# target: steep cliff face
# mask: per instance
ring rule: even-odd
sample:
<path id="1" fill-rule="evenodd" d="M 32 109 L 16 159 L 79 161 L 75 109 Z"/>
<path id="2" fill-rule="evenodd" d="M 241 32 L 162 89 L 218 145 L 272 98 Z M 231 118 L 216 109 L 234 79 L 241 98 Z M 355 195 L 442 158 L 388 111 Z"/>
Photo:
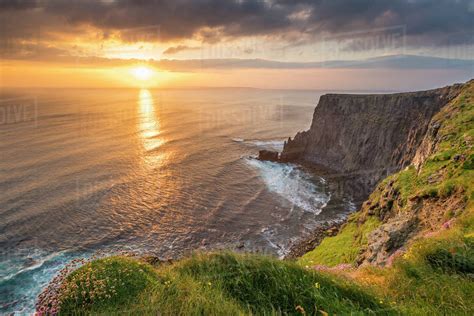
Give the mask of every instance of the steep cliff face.
<path id="1" fill-rule="evenodd" d="M 305 262 L 309 260 L 326 264 L 330 262 L 341 263 L 355 263 L 359 265 L 390 265 L 393 260 L 402 254 L 409 252 L 414 242 L 427 243 L 430 238 L 454 227 L 457 233 L 446 236 L 461 236 L 460 244 L 471 252 L 474 244 L 464 245 L 463 236 L 472 236 L 474 219 L 474 79 L 463 85 L 455 87 L 457 96 L 432 117 L 429 124 L 424 128 L 426 132 L 404 151 L 405 157 L 400 165 L 393 161 L 396 167 L 402 167 L 411 156 L 408 167 L 391 175 L 380 182 L 358 212 L 351 217 L 337 236 L 323 240 L 322 245 L 306 255 Z M 333 253 L 339 252 L 334 261 L 324 260 L 324 254 L 329 250 Z M 447 88 L 450 92 L 445 99 L 451 99 L 452 88 Z M 345 245 L 338 248 L 333 245 Z M 416 132 L 406 134 L 411 136 Z"/>
<path id="2" fill-rule="evenodd" d="M 298 134 L 286 143 L 280 157 L 281 161 L 295 161 L 318 164 L 342 173 L 359 173 L 372 179 L 372 186 L 388 173 L 392 173 L 410 164 L 427 131 L 430 120 L 442 107 L 459 94 L 461 84 L 428 91 L 405 93 L 370 95 L 328 94 L 322 96 L 314 112 L 312 124 L 309 130 Z"/>
<path id="3" fill-rule="evenodd" d="M 368 235 L 367 246 L 357 259 L 360 264 L 385 264 L 392 254 L 400 249 L 404 249 L 408 241 L 436 231 L 443 227 L 448 229 L 462 213 L 469 217 L 468 201 L 472 198 L 473 170 L 473 105 L 472 94 L 474 87 L 474 81 L 465 84 L 459 96 L 434 116 L 420 145 L 417 150 L 410 167 L 382 181 L 369 199 L 363 205 L 361 211 L 362 216 L 377 216 L 383 224 Z"/>

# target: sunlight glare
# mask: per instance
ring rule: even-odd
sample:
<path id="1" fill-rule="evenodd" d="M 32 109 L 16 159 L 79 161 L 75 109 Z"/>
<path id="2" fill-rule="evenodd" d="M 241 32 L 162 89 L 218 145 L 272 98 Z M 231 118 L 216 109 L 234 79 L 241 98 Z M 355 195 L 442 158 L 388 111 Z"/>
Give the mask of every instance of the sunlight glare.
<path id="1" fill-rule="evenodd" d="M 155 111 L 155 107 L 152 94 L 146 89 L 142 89 L 139 93 L 139 97 L 138 101 L 139 105 L 139 114 L 140 120 L 139 129 L 144 147 L 147 153 L 148 152 L 152 151 L 161 146 L 165 141 L 160 137 L 160 122 Z"/>
<path id="2" fill-rule="evenodd" d="M 132 73 L 136 80 L 147 81 L 151 79 L 151 78 L 154 74 L 154 72 L 151 68 L 144 66 L 140 66 L 132 69 Z"/>

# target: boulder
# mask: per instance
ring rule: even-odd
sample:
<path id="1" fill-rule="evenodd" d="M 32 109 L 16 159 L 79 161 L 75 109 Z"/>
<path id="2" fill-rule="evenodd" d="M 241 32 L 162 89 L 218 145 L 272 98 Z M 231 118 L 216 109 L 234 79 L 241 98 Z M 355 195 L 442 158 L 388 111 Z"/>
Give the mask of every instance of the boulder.
<path id="1" fill-rule="evenodd" d="M 418 221 L 416 217 L 408 215 L 403 215 L 392 219 L 370 233 L 368 237 L 368 247 L 358 256 L 357 260 L 358 264 L 366 264 L 385 265 L 389 257 L 398 250 L 403 247 L 413 234 L 417 231 Z"/>

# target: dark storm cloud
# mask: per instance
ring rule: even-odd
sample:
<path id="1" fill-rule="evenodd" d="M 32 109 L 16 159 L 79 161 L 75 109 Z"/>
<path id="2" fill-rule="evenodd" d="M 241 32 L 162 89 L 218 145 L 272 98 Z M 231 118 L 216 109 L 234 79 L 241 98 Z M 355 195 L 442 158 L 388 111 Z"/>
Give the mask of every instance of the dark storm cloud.
<path id="1" fill-rule="evenodd" d="M 38 4 L 36 0 L 3 0 L 1 1 L 0 2 L 0 9 L 22 9 L 35 8 Z"/>
<path id="2" fill-rule="evenodd" d="M 67 17 L 68 21 L 75 24 L 90 24 L 103 29 L 124 30 L 155 26 L 160 29 L 161 40 L 165 41 L 177 39 L 190 38 L 204 28 L 223 28 L 223 34 L 217 32 L 218 35 L 240 36 L 253 34 L 268 33 L 281 28 L 288 28 L 291 24 L 287 16 L 289 7 L 279 8 L 263 1 L 252 0 L 236 1 L 208 0 L 172 0 L 154 1 L 118 0 L 105 2 L 89 1 L 48 1 L 44 7 L 48 13 Z"/>
<path id="3" fill-rule="evenodd" d="M 205 42 L 216 42 L 225 38 L 230 39 L 245 36 L 263 35 L 271 39 L 281 39 L 291 44 L 313 42 L 325 38 L 355 31 L 355 36 L 372 30 L 404 26 L 407 44 L 411 46 L 469 44 L 473 41 L 472 31 L 474 24 L 474 0 L 356 0 L 352 1 L 336 0 L 228 0 L 164 0 L 160 1 L 130 0 L 50 0 L 2 0 L 0 4 L 0 28 L 0 37 L 27 38 L 35 30 L 41 30 L 42 36 L 46 38 L 52 31 L 75 35 L 84 31 L 83 25 L 91 25 L 101 30 L 104 39 L 112 32 L 118 32 L 124 41 L 164 41 L 196 38 Z"/>

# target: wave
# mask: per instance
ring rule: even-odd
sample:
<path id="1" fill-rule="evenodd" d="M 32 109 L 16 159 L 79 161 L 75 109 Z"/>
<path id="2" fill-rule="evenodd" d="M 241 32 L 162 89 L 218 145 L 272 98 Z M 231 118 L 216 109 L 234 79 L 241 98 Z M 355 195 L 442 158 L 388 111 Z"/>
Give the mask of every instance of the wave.
<path id="1" fill-rule="evenodd" d="M 292 204 L 305 211 L 313 213 L 317 215 L 321 213 L 322 209 L 326 206 L 330 199 L 330 194 L 326 191 L 325 180 L 319 177 L 313 178 L 307 173 L 300 169 L 296 165 L 262 161 L 251 158 L 244 158 L 249 165 L 258 170 L 268 190 L 277 194 Z"/>
<path id="2" fill-rule="evenodd" d="M 278 139 L 276 140 L 246 140 L 242 138 L 232 138 L 232 141 L 239 143 L 243 143 L 247 145 L 249 145 L 257 147 L 264 149 L 266 149 L 278 151 L 282 151 L 283 149 L 284 144 L 285 140 Z"/>
<path id="3" fill-rule="evenodd" d="M 0 300 L 0 314 L 33 314 L 35 310 L 35 302 L 38 295 L 41 290 L 67 263 L 79 255 L 66 251 L 55 252 L 47 254 L 38 250 L 31 250 L 24 254 L 20 253 L 8 260 L 0 262 L 0 266 L 7 266 L 11 272 L 3 276 L 0 280 L 0 293 L 2 293 Z M 81 254 L 80 257 L 87 257 L 87 254 Z"/>
<path id="4" fill-rule="evenodd" d="M 59 252 L 57 253 L 53 253 L 37 260 L 38 261 L 34 260 L 32 265 L 20 268 L 14 272 L 4 277 L 0 278 L 0 285 L 14 278 L 19 276 L 24 273 L 35 270 L 40 269 L 45 263 L 50 261 L 56 258 L 64 252 Z"/>

